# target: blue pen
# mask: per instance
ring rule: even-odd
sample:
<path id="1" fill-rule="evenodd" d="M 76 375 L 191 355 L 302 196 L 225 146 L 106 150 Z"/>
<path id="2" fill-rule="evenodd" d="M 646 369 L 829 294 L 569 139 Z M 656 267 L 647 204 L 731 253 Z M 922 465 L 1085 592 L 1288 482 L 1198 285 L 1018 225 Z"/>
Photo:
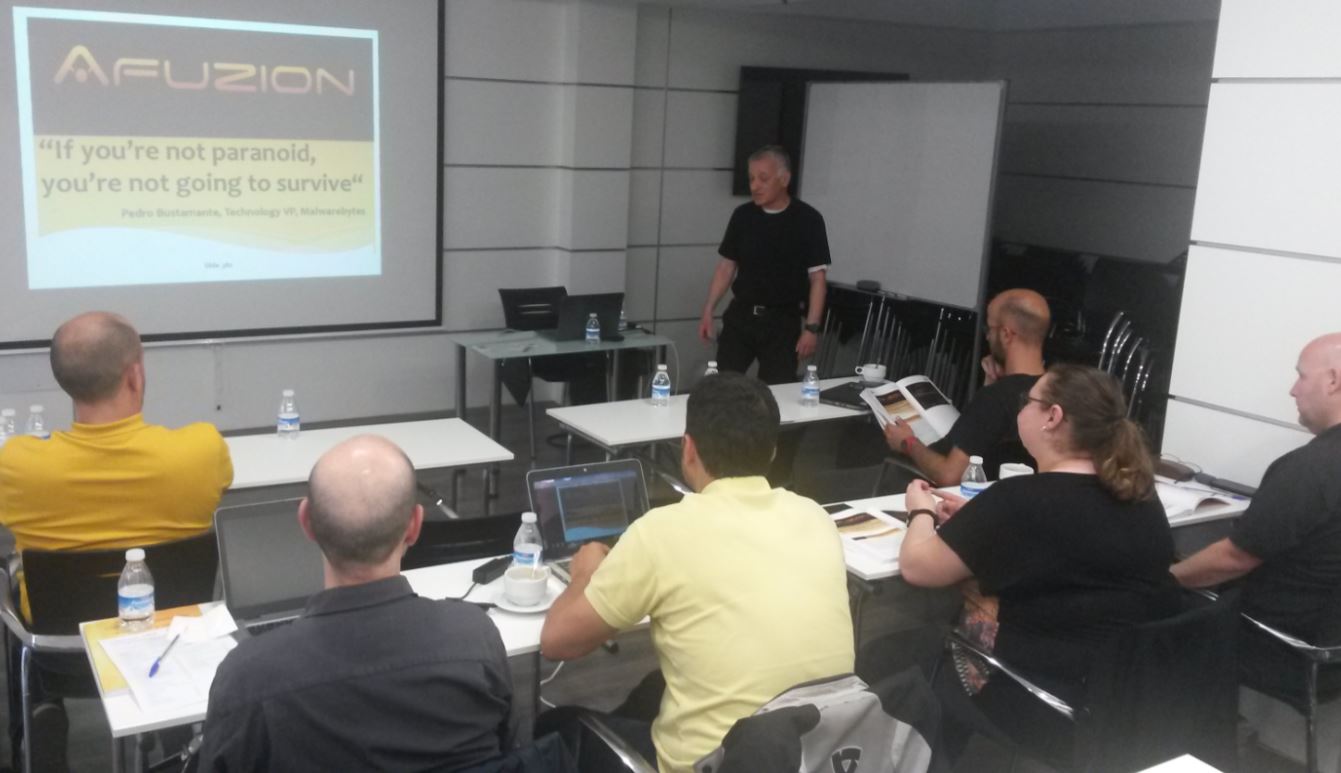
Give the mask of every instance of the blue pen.
<path id="1" fill-rule="evenodd" d="M 151 678 L 155 676 L 159 669 L 161 664 L 181 637 L 180 633 L 174 637 L 162 653 L 155 661 L 152 665 L 149 671 L 149 677 Z"/>

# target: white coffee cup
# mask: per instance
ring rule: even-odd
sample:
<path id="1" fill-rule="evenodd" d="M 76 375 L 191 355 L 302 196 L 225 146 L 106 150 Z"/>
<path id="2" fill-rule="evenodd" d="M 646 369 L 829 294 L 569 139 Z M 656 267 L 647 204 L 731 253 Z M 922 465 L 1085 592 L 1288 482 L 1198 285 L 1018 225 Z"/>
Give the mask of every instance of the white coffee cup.
<path id="1" fill-rule="evenodd" d="M 885 380 L 887 370 L 885 364 L 869 363 L 855 367 L 855 373 L 860 376 L 863 381 L 868 382 L 877 382 Z"/>
<path id="2" fill-rule="evenodd" d="M 1034 474 L 1035 470 L 1028 465 L 1020 463 L 1008 463 L 1000 464 L 999 471 L 999 479 L 1004 479 L 1017 476 Z"/>
<path id="3" fill-rule="evenodd" d="M 536 568 L 521 566 L 509 567 L 503 577 L 503 594 L 508 601 L 519 606 L 535 606 L 545 599 L 550 571 L 546 565 Z"/>

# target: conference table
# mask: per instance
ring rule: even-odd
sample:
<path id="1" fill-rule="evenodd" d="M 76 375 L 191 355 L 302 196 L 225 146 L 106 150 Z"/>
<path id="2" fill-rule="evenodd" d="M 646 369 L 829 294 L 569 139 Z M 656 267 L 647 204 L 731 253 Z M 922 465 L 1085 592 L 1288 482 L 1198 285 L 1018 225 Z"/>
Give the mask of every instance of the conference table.
<path id="1" fill-rule="evenodd" d="M 567 433 L 581 437 L 603 449 L 609 454 L 616 454 L 631 448 L 679 439 L 685 432 L 687 393 L 671 396 L 668 406 L 659 407 L 652 404 L 649 397 L 598 404 L 550 408 L 547 412 Z M 811 408 L 800 405 L 800 382 L 769 386 L 779 407 L 782 428 L 816 422 L 858 418 L 871 415 L 869 410 L 836 406 L 822 403 Z M 853 381 L 852 377 L 821 379 L 821 389 Z"/>
<path id="2" fill-rule="evenodd" d="M 225 437 L 235 470 L 231 490 L 276 486 L 305 482 L 318 458 L 335 445 L 361 434 L 373 434 L 385 437 L 403 450 L 416 470 L 456 469 L 513 460 L 514 456 L 509 450 L 458 418 L 302 430 L 296 437 L 280 437 L 274 433 Z M 459 486 L 453 485 L 451 496 L 451 509 L 457 508 Z M 486 495 L 484 505 L 487 514 L 488 500 Z"/>
<path id="3" fill-rule="evenodd" d="M 621 352 L 632 349 L 658 349 L 658 362 L 665 362 L 664 349 L 674 343 L 672 339 L 633 326 L 620 332 L 621 340 L 602 340 L 598 343 L 587 344 L 584 340 L 555 341 L 536 331 L 496 330 L 454 333 L 446 336 L 456 347 L 456 416 L 461 419 L 466 415 L 468 379 L 467 375 L 468 351 L 491 362 L 491 384 L 487 432 L 490 439 L 498 442 L 501 425 L 501 376 L 503 362 L 519 358 L 531 359 L 571 354 L 604 353 L 607 357 L 607 396 L 615 396 Z M 497 466 L 490 466 L 485 473 L 487 494 L 496 490 Z"/>

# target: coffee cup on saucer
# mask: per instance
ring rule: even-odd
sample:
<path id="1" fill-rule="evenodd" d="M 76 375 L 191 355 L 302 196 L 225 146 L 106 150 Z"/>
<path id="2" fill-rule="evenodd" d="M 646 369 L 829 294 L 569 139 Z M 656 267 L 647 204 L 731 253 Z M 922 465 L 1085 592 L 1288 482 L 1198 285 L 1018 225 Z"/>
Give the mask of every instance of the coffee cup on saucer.
<path id="1" fill-rule="evenodd" d="M 508 601 L 518 606 L 534 606 L 540 603 L 546 596 L 550 571 L 548 566 L 533 567 L 523 566 L 512 566 L 503 575 L 503 594 Z"/>
<path id="2" fill-rule="evenodd" d="M 870 384 L 884 382 L 887 371 L 886 366 L 882 364 L 874 363 L 869 363 L 855 367 L 855 373 L 860 377 L 863 382 Z"/>

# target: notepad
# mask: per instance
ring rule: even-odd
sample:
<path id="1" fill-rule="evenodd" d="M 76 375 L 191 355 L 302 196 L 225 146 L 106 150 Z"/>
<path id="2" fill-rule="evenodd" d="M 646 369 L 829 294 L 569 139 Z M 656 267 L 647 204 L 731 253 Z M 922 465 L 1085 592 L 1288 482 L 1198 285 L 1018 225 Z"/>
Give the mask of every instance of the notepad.
<path id="1" fill-rule="evenodd" d="M 152 665 L 164 652 L 172 638 L 171 629 L 161 628 L 140 633 L 123 635 L 101 641 L 102 648 L 125 680 L 137 704 L 145 711 L 162 711 L 205 702 L 216 671 L 223 659 L 237 644 L 231 637 L 213 638 L 190 642 L 180 641 L 162 662 L 154 677 L 148 676 Z"/>

